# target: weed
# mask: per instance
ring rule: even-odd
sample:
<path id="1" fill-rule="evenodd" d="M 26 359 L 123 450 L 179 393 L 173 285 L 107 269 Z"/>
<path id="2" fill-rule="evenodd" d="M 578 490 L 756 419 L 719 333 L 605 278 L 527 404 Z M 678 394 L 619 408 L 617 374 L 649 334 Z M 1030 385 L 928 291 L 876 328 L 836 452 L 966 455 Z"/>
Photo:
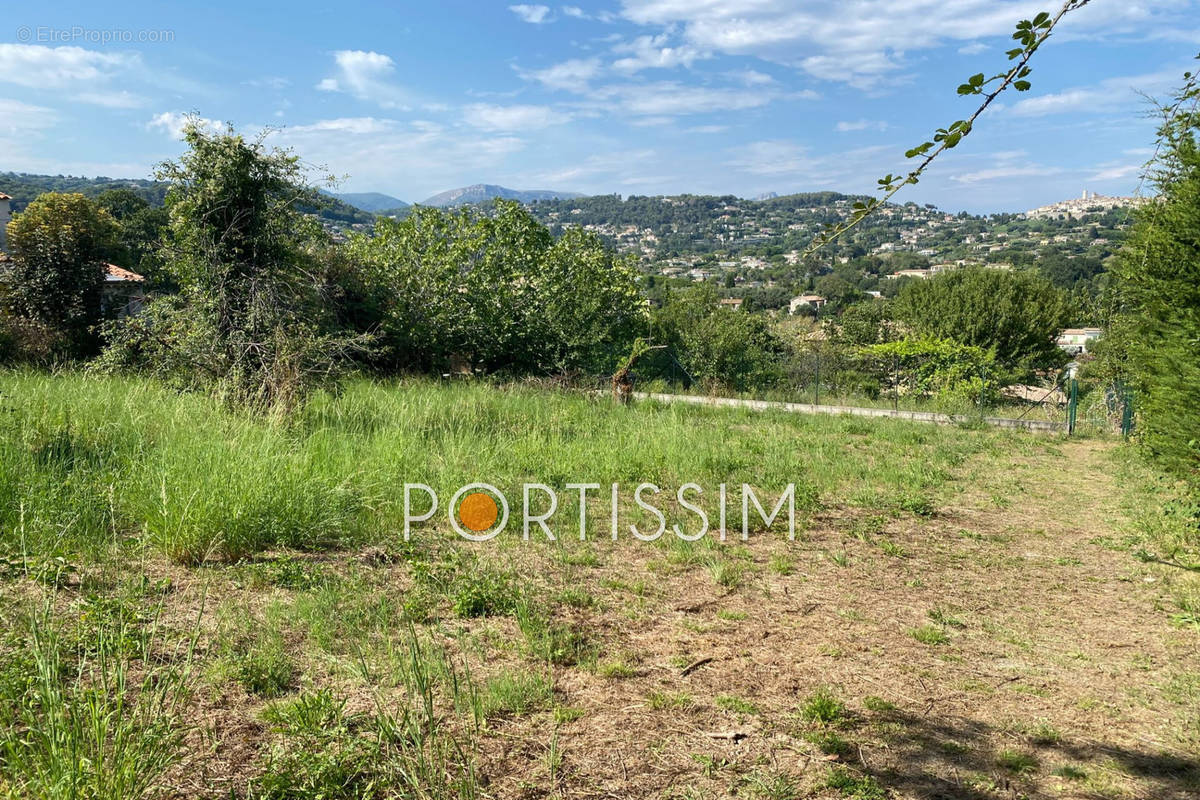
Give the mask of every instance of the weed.
<path id="1" fill-rule="evenodd" d="M 157 610 L 138 623 L 120 615 L 102 619 L 80 631 L 75 640 L 53 621 L 49 597 L 23 630 L 23 660 L 28 669 L 22 682 L 4 680 L 12 723 L 0 729 L 0 783 L 12 797 L 50 798 L 69 797 L 108 798 L 144 798 L 156 790 L 163 775 L 183 757 L 182 745 L 188 728 L 182 717 L 182 703 L 188 693 L 192 650 L 187 642 L 183 651 L 172 654 L 157 630 Z M 130 630 L 131 626 L 150 626 L 146 635 Z"/>
<path id="2" fill-rule="evenodd" d="M 485 718 L 491 718 L 499 716 L 519 716 L 550 707 L 553 697 L 553 691 L 550 681 L 540 674 L 525 672 L 506 671 L 488 681 L 482 689 L 482 711 Z"/>
<path id="3" fill-rule="evenodd" d="M 1039 746 L 1049 746 L 1058 745 L 1062 740 L 1062 734 L 1045 720 L 1039 720 L 1029 732 L 1027 737 L 1030 743 Z"/>
<path id="4" fill-rule="evenodd" d="M 647 698 L 647 705 L 653 710 L 681 710 L 691 708 L 694 704 L 692 697 L 686 693 L 670 693 L 658 691 L 652 691 Z"/>
<path id="5" fill-rule="evenodd" d="M 604 678 L 617 679 L 634 677 L 637 673 L 635 669 L 631 666 L 622 661 L 610 661 L 598 665 L 597 670 L 597 675 Z"/>
<path id="6" fill-rule="evenodd" d="M 519 606 L 517 610 L 518 625 L 525 638 L 527 647 L 530 653 L 540 660 L 563 666 L 567 666 L 593 659 L 595 655 L 595 649 L 584 632 L 576 630 L 566 624 L 555 621 L 534 608 L 528 602 Z"/>
<path id="7" fill-rule="evenodd" d="M 804 737 L 824 753 L 841 757 L 849 756 L 853 751 L 852 745 L 835 732 L 827 729 L 820 729 L 806 733 Z"/>
<path id="8" fill-rule="evenodd" d="M 965 623 L 960 619 L 954 616 L 949 612 L 941 608 L 932 608 L 927 613 L 929 619 L 938 624 L 946 627 L 961 628 L 965 628 Z"/>
<path id="9" fill-rule="evenodd" d="M 790 776 L 780 773 L 765 773 L 755 772 L 745 777 L 745 784 L 749 791 L 750 796 L 762 798 L 766 800 L 798 800 L 801 796 L 799 784 Z"/>
<path id="10" fill-rule="evenodd" d="M 808 697 L 801 708 L 801 716 L 808 721 L 823 724 L 834 724 L 845 718 L 847 711 L 845 704 L 839 699 L 827 687 L 820 687 Z"/>
<path id="11" fill-rule="evenodd" d="M 936 513 L 936 508 L 933 501 L 929 496 L 919 493 L 906 493 L 899 497 L 895 504 L 897 508 L 920 517 L 931 517 Z"/>
<path id="12" fill-rule="evenodd" d="M 776 554 L 771 556 L 768 567 L 771 571 L 779 575 L 784 576 L 791 575 L 794 571 L 794 560 L 786 555 Z"/>
<path id="13" fill-rule="evenodd" d="M 941 645 L 949 642 L 949 637 L 941 627 L 929 624 L 918 627 L 909 629 L 907 633 L 919 642 L 929 645 Z"/>
<path id="14" fill-rule="evenodd" d="M 895 704 L 883 698 L 874 695 L 870 695 L 863 698 L 862 703 L 864 708 L 873 712 L 882 713 L 893 711 L 897 708 Z"/>
<path id="15" fill-rule="evenodd" d="M 710 561 L 708 565 L 709 571 L 715 583 L 728 590 L 733 591 L 742 585 L 745 568 L 738 562 L 718 558 Z"/>
<path id="16" fill-rule="evenodd" d="M 1010 749 L 1003 749 L 997 754 L 995 759 L 997 766 L 1014 774 L 1023 774 L 1035 771 L 1038 764 L 1037 759 L 1029 753 Z"/>
<path id="17" fill-rule="evenodd" d="M 572 608 L 581 609 L 589 609 L 597 607 L 598 603 L 595 597 L 584 589 L 577 587 L 570 587 L 561 591 L 556 598 L 558 603 Z"/>
<path id="18" fill-rule="evenodd" d="M 759 713 L 758 708 L 753 704 L 743 699 L 733 695 L 718 695 L 715 699 L 716 706 L 720 709 L 746 715 L 755 715 Z"/>
<path id="19" fill-rule="evenodd" d="M 254 644 L 237 656 L 234 663 L 234 674 L 239 684 L 249 693 L 265 698 L 275 698 L 287 693 L 294 685 L 296 674 L 296 666 L 284 648 L 281 641 L 273 637 L 268 637 L 264 642 Z"/>
<path id="20" fill-rule="evenodd" d="M 461 576 L 453 592 L 451 599 L 452 610 L 458 617 L 475 617 L 510 614 L 517 609 L 520 598 L 514 582 L 510 575 L 485 569 L 475 569 Z"/>
<path id="21" fill-rule="evenodd" d="M 872 776 L 866 775 L 857 775 L 844 767 L 834 767 L 830 772 L 825 784 L 827 788 L 834 789 L 844 797 L 856 800 L 886 800 L 886 792 Z"/>
<path id="22" fill-rule="evenodd" d="M 553 710 L 553 719 L 556 724 L 563 724 L 575 721 L 583 717 L 585 714 L 584 710 L 576 707 L 556 706 Z"/>
<path id="23" fill-rule="evenodd" d="M 286 555 L 272 560 L 247 563 L 242 566 L 241 571 L 248 579 L 251 586 L 270 586 L 298 590 L 310 590 L 321 584 L 325 579 L 325 570 L 321 565 L 308 562 Z"/>

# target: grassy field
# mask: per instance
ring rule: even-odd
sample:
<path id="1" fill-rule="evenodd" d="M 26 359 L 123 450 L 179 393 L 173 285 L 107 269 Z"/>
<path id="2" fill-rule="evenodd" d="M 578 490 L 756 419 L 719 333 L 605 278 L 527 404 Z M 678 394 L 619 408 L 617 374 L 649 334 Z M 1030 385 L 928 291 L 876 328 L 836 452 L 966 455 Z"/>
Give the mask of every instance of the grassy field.
<path id="1" fill-rule="evenodd" d="M 135 380 L 0 373 L 0 793 L 23 798 L 235 797 L 317 799 L 391 797 L 912 798 L 1189 798 L 1200 789 L 1200 577 L 1183 507 L 1109 439 L 1064 439 L 899 422 L 645 404 L 616 409 L 606 399 L 484 384 L 352 383 L 340 397 L 320 396 L 288 424 L 230 413 L 206 399 Z M 717 485 L 730 486 L 729 539 L 637 541 L 626 528 L 654 529 L 657 518 L 634 503 L 634 486 L 654 482 L 666 523 L 694 532 L 698 517 L 673 499 L 676 486 L 695 482 L 715 527 Z M 513 506 L 514 520 L 492 542 L 470 543 L 452 533 L 444 510 L 456 488 L 476 481 L 496 485 Z M 744 482 L 769 504 L 793 483 L 798 520 L 794 542 L 779 521 L 741 541 L 739 488 Z M 521 539 L 522 485 L 531 481 L 560 490 L 552 542 L 539 530 Z M 404 484 L 433 486 L 444 508 L 404 541 Z M 586 481 L 606 488 L 589 496 L 587 541 L 579 540 L 579 495 L 562 487 Z M 608 486 L 618 482 L 621 537 L 611 539 Z"/>

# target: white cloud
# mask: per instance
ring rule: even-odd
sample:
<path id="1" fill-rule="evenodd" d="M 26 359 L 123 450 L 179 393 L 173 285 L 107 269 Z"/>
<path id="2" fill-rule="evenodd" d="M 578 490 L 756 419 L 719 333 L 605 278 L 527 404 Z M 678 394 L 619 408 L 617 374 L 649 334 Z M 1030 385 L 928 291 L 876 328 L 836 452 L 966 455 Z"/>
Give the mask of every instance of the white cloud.
<path id="1" fill-rule="evenodd" d="M 1058 167 L 1049 167 L 1035 164 L 1019 165 L 1003 165 L 950 176 L 950 180 L 960 184 L 968 185 L 994 181 L 1011 178 L 1028 177 L 1044 177 L 1063 173 L 1065 169 Z"/>
<path id="2" fill-rule="evenodd" d="M 834 128 L 838 132 L 854 132 L 867 130 L 869 129 L 883 131 L 887 129 L 888 125 L 887 121 L 875 121 L 864 119 L 852 121 L 839 121 Z"/>
<path id="3" fill-rule="evenodd" d="M 613 69 L 619 72 L 630 74 L 649 68 L 663 68 L 690 67 L 697 60 L 711 57 L 710 53 L 688 45 L 676 46 L 666 46 L 670 38 L 667 33 L 657 36 L 640 36 L 631 42 L 615 44 L 612 51 L 619 54 L 629 54 L 626 58 L 619 59 L 613 63 Z"/>
<path id="4" fill-rule="evenodd" d="M 143 107 L 147 102 L 146 98 L 122 90 L 120 91 L 84 91 L 73 96 L 76 101 L 109 108 L 126 109 Z"/>
<path id="5" fill-rule="evenodd" d="M 137 54 L 125 53 L 105 53 L 72 46 L 54 48 L 38 45 L 0 43 L 0 81 L 37 89 L 53 89 L 75 87 L 81 84 L 96 84 L 105 82 L 122 72 L 141 64 Z"/>
<path id="6" fill-rule="evenodd" d="M 592 20 L 604 23 L 610 23 L 616 21 L 617 17 L 611 12 L 607 11 L 598 11 L 590 13 L 577 6 L 562 6 L 561 11 L 564 16 L 584 20 Z"/>
<path id="7" fill-rule="evenodd" d="M 957 52 L 962 55 L 976 55 L 985 52 L 990 49 L 988 46 L 980 42 L 974 42 L 967 45 L 960 47 Z"/>
<path id="8" fill-rule="evenodd" d="M 1087 178 L 1090 181 L 1097 182 L 1102 181 L 1117 180 L 1140 174 L 1145 165 L 1140 164 L 1117 164 L 1109 165 L 1097 168 L 1095 172 Z"/>
<path id="9" fill-rule="evenodd" d="M 550 7 L 543 5 L 537 5 L 522 4 L 518 5 L 512 5 L 507 8 L 525 22 L 533 24 L 541 24 L 549 21 Z"/>
<path id="10" fill-rule="evenodd" d="M 571 116 L 554 110 L 546 106 L 526 105 L 517 105 L 503 106 L 483 104 L 474 104 L 464 109 L 464 120 L 470 125 L 483 130 L 498 131 L 517 131 L 538 130 L 570 121 Z"/>
<path id="11" fill-rule="evenodd" d="M 1154 94 L 1161 92 L 1174 85 L 1185 68 L 1177 70 L 1169 69 L 1142 75 L 1108 78 L 1092 86 L 1074 87 L 1058 92 L 1022 99 L 1012 106 L 1010 113 L 1020 116 L 1039 116 L 1063 113 L 1095 113 L 1127 108 L 1142 102 L 1139 92 Z"/>
<path id="12" fill-rule="evenodd" d="M 812 0 L 621 0 L 622 13 L 629 21 L 648 26 L 677 27 L 684 41 L 700 50 L 755 57 L 799 67 L 819 78 L 870 89 L 891 78 L 905 65 L 909 54 L 951 43 L 970 44 L 982 38 L 1007 35 L 1016 21 L 1042 11 L 1046 0 L 956 0 L 950 4 L 939 0 L 848 0 L 839 4 Z M 1170 20 L 1186 20 L 1189 13 L 1182 2 L 1093 3 L 1072 14 L 1066 26 L 1076 35 L 1111 36 L 1128 30 L 1143 31 L 1165 28 Z"/>
<path id="13" fill-rule="evenodd" d="M 599 75 L 601 70 L 599 59 L 572 59 L 541 70 L 529 71 L 518 70 L 519 74 L 525 79 L 539 82 L 547 88 L 581 93 L 587 91 L 590 81 Z"/>
<path id="14" fill-rule="evenodd" d="M 154 116 L 146 125 L 147 130 L 161 130 L 173 139 L 182 139 L 183 129 L 190 120 L 203 128 L 214 129 L 220 128 L 220 123 L 197 115 L 178 112 L 164 112 Z"/>
<path id="15" fill-rule="evenodd" d="M 57 117 L 54 111 L 48 108 L 29 104 L 16 100 L 0 98 L 0 136 L 10 135 L 14 136 L 40 130 L 51 128 L 55 123 Z"/>
<path id="16" fill-rule="evenodd" d="M 244 85 L 254 88 L 276 90 L 282 90 L 287 88 L 291 85 L 291 81 L 287 78 L 276 76 L 267 76 L 243 81 Z"/>
<path id="17" fill-rule="evenodd" d="M 744 110 L 766 106 L 776 97 L 773 91 L 691 86 L 675 82 L 657 82 L 645 84 L 630 84 L 605 87 L 595 92 L 595 98 L 603 102 L 616 101 L 621 109 L 633 115 L 660 116 L 682 115 Z"/>
<path id="18" fill-rule="evenodd" d="M 353 135 L 376 134 L 394 130 L 397 124 L 394 120 L 382 119 L 371 117 L 358 117 L 354 118 L 342 118 L 323 120 L 307 125 L 293 126 L 288 130 L 301 134 L 319 132 L 333 132 Z"/>
<path id="19" fill-rule="evenodd" d="M 809 172 L 818 162 L 809 155 L 808 149 L 792 142 L 782 141 L 760 141 L 747 144 L 736 149 L 734 158 L 727 162 L 727 165 L 754 175 L 783 175 Z"/>
<path id="20" fill-rule="evenodd" d="M 395 63 L 391 57 L 374 51 L 344 50 L 334 52 L 336 75 L 322 80 L 315 86 L 319 91 L 343 92 L 365 101 L 373 102 L 385 108 L 405 108 L 410 96 L 404 89 L 393 82 Z"/>
<path id="21" fill-rule="evenodd" d="M 730 76 L 742 82 L 748 86 L 762 86 L 775 84 L 776 80 L 770 75 L 751 69 L 747 69 L 739 72 L 730 73 Z"/>

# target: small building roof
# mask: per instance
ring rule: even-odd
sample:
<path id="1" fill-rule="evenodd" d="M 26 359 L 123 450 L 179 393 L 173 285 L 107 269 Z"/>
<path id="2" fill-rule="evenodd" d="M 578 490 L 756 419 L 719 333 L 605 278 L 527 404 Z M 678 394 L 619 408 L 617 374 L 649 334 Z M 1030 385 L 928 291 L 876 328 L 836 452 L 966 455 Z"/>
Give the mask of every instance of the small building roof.
<path id="1" fill-rule="evenodd" d="M 106 281 L 111 283 L 114 282 L 142 282 L 145 280 L 143 276 L 112 264 L 105 264 L 106 272 Z"/>
<path id="2" fill-rule="evenodd" d="M 0 192 L 0 201 L 7 200 L 12 200 L 11 196 L 8 195 L 2 192 Z"/>

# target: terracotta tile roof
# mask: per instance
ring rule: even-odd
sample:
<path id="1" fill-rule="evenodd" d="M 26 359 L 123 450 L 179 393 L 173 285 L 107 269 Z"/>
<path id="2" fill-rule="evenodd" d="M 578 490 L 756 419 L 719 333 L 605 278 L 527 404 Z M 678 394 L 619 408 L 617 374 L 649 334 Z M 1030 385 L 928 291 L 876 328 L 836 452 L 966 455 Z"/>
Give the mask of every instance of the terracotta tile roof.
<path id="1" fill-rule="evenodd" d="M 0 200 L 12 200 L 11 196 L 8 195 L 2 192 L 0 192 Z"/>
<path id="2" fill-rule="evenodd" d="M 140 282 L 144 281 L 144 277 L 140 275 L 112 264 L 105 264 L 107 274 L 105 279 L 109 282 Z"/>

